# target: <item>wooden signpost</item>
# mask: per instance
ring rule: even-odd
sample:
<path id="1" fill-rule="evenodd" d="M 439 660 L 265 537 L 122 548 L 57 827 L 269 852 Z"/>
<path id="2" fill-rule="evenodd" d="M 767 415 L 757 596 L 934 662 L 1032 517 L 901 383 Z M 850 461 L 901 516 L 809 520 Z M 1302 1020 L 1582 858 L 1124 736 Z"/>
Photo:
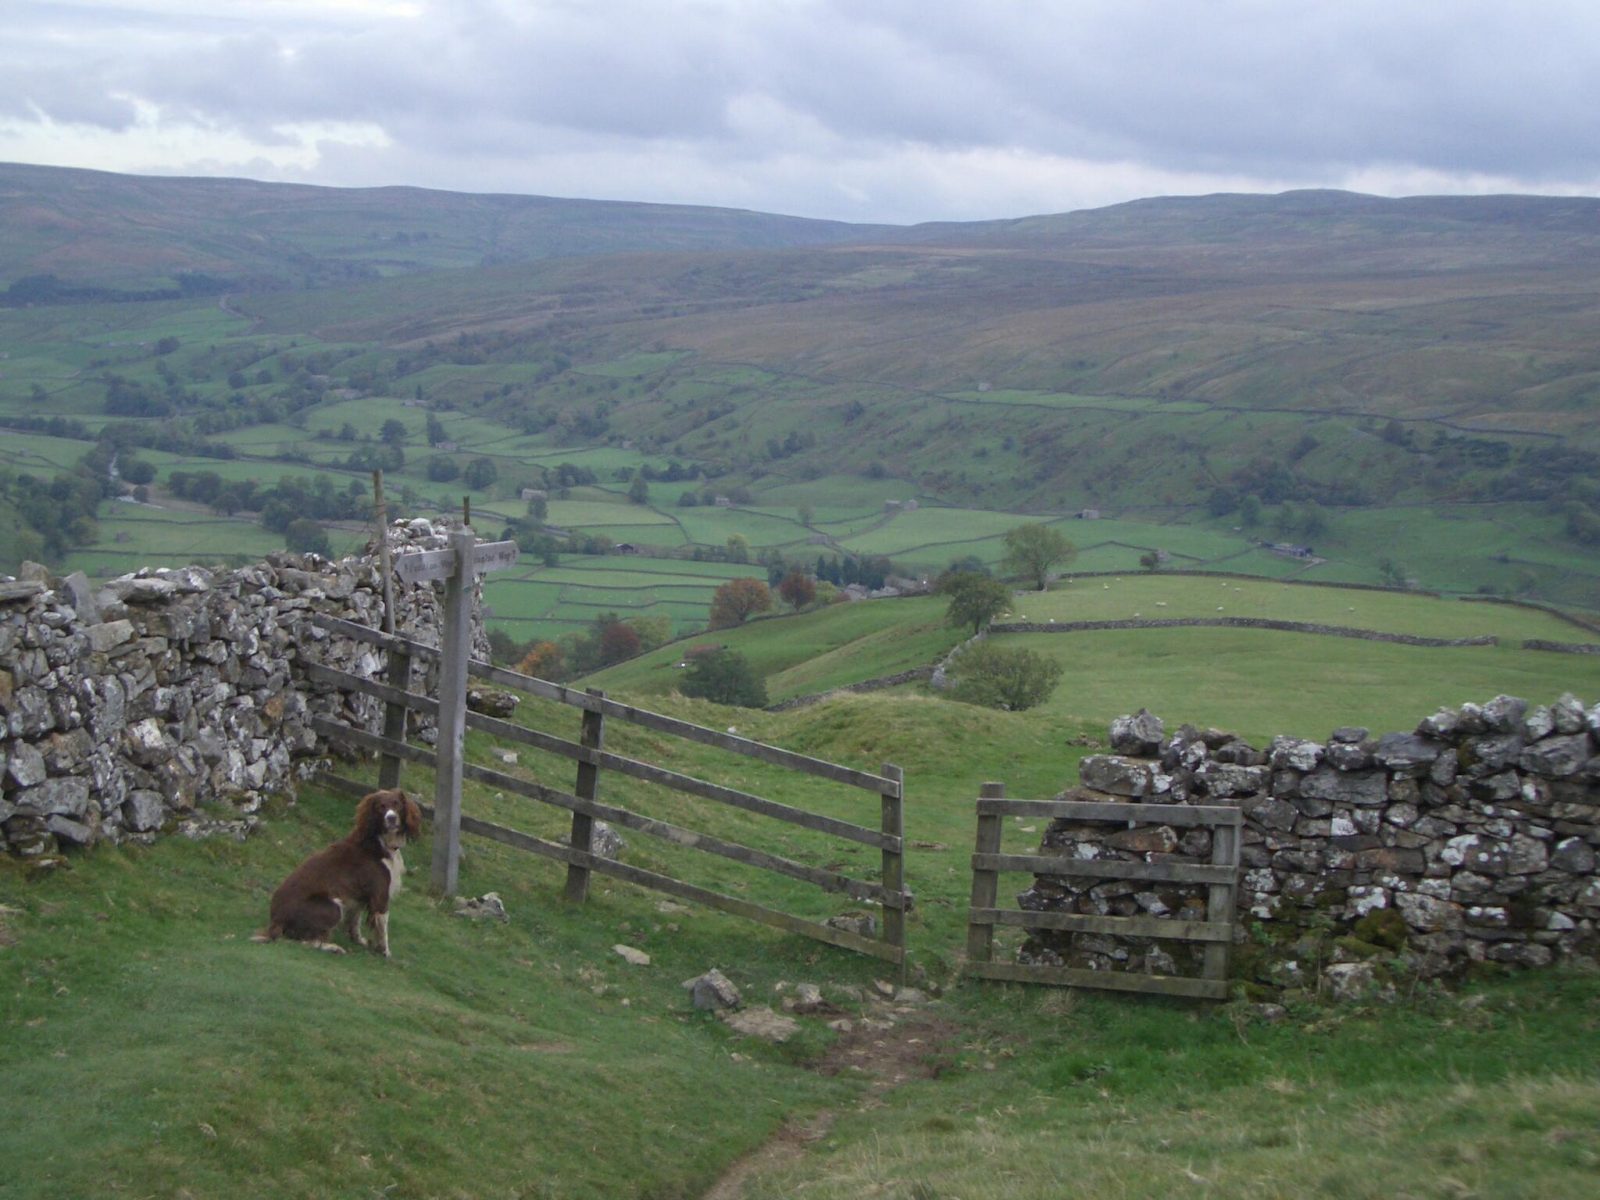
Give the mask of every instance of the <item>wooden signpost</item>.
<path id="1" fill-rule="evenodd" d="M 446 588 L 443 623 L 440 633 L 442 659 L 438 695 L 438 734 L 434 815 L 434 837 L 431 882 L 435 890 L 448 896 L 456 889 L 459 860 L 460 806 L 468 665 L 471 655 L 470 586 L 475 576 L 512 566 L 518 558 L 518 546 L 510 541 L 478 544 L 470 527 L 452 532 L 450 548 L 400 556 L 395 561 L 395 574 L 406 584 L 443 581 Z"/>

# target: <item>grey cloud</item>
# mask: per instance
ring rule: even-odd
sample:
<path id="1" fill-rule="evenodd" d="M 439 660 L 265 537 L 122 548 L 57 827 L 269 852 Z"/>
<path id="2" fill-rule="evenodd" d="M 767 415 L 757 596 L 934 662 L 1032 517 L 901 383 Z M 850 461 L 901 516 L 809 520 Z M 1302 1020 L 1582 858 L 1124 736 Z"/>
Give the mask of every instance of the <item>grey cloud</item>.
<path id="1" fill-rule="evenodd" d="M 59 120 L 126 128 L 131 94 L 159 105 L 166 117 L 239 132 L 266 147 L 286 123 L 366 121 L 384 128 L 392 146 L 363 152 L 402 171 L 431 162 L 493 175 L 522 156 L 611 161 L 632 151 L 658 166 L 674 154 L 683 172 L 733 170 L 799 159 L 861 163 L 919 147 L 948 155 L 1002 152 L 1162 171 L 1320 182 L 1383 165 L 1442 176 L 1480 174 L 1562 182 L 1600 176 L 1600 147 L 1591 116 L 1600 103 L 1600 8 L 1570 0 L 1521 7 L 1477 0 L 1405 5 L 1359 0 L 1293 6 L 1270 1 L 988 0 L 983 5 L 935 0 L 698 0 L 532 1 L 456 0 L 429 4 L 415 21 L 304 7 L 224 7 L 222 16 L 175 16 L 131 3 L 103 7 L 81 2 L 67 5 L 24 3 L 0 60 L 11 85 L 8 112 L 25 120 L 30 102 Z"/>

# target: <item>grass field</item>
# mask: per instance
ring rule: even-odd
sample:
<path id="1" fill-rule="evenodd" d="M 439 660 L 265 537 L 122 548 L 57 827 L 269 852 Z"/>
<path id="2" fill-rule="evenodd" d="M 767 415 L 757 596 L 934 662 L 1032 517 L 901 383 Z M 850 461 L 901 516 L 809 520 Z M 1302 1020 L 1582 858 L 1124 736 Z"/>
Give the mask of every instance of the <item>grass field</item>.
<path id="1" fill-rule="evenodd" d="M 1324 713 L 1341 713 L 1340 723 L 1366 726 L 1377 732 L 1409 731 L 1422 715 L 1471 697 L 1482 701 L 1504 692 L 1548 704 L 1566 690 L 1583 697 L 1600 695 L 1600 663 L 1592 656 L 1568 656 L 1511 647 L 1425 648 L 1271 631 L 1202 628 L 999 636 L 1000 645 L 1022 645 L 1062 664 L 1063 680 L 1045 708 L 1062 719 L 1097 721 L 1146 706 L 1173 726 L 1182 722 L 1226 728 L 1261 743 L 1277 733 L 1322 738 L 1330 732 Z"/>
<path id="2" fill-rule="evenodd" d="M 1262 740 L 1279 733 L 1324 737 L 1319 714 L 1332 711 L 1381 732 L 1404 730 L 1438 706 L 1505 692 L 1549 702 L 1568 689 L 1583 697 L 1600 693 L 1600 659 L 1521 649 L 1522 640 L 1594 641 L 1594 635 L 1544 612 L 1420 595 L 1231 578 L 1140 573 L 1062 583 L 1047 593 L 1020 592 L 1003 620 L 1062 621 L 1248 616 L 1444 638 L 1497 636 L 1498 646 L 1454 648 L 1416 647 L 1311 634 L 1242 629 L 1190 628 L 996 635 L 1002 643 L 1026 646 L 1062 663 L 1065 677 L 1045 708 L 1061 720 L 1101 727 L 1117 716 L 1146 706 L 1172 723 L 1216 724 Z M 779 616 L 695 637 L 739 649 L 765 679 L 773 702 L 932 664 L 966 635 L 944 624 L 945 600 L 927 597 L 837 605 L 796 616 Z M 586 682 L 609 689 L 658 695 L 674 688 L 684 646 L 672 644 L 591 676 Z"/>
<path id="3" fill-rule="evenodd" d="M 927 597 L 891 601 L 867 601 L 838 605 L 798 615 L 758 620 L 741 627 L 711 631 L 693 638 L 691 642 L 724 644 L 744 654 L 756 672 L 764 677 L 773 702 L 929 664 L 953 646 L 962 635 L 943 624 L 944 602 Z M 679 642 L 589 676 L 586 683 L 620 692 L 659 695 L 675 687 L 685 647 Z"/>
<path id="4" fill-rule="evenodd" d="M 773 1002 L 797 981 L 813 981 L 851 1017 L 865 1010 L 850 994 L 881 973 L 870 960 L 601 879 L 581 908 L 564 904 L 558 866 L 468 838 L 460 890 L 502 896 L 510 924 L 462 922 L 426 892 L 429 843 L 408 850 L 409 885 L 393 911 L 391 960 L 249 944 L 273 884 L 308 851 L 342 832 L 349 802 L 310 790 L 250 840 L 101 849 L 37 880 L 0 864 L 0 1065 L 11 1084 L 0 1099 L 0 1158 L 29 1165 L 5 1181 L 6 1195 L 34 1200 L 121 1193 L 214 1195 L 527 1195 L 572 1200 L 703 1195 L 732 1164 L 764 1144 L 794 1149 L 749 1161 L 740 1194 L 753 1197 L 1083 1197 L 1124 1200 L 1155 1195 L 1348 1198 L 1583 1197 L 1600 1165 L 1600 1055 L 1593 1033 L 1600 978 L 1541 971 L 1448 994 L 1425 988 L 1389 1006 L 1332 1008 L 1296 1001 L 1281 1025 L 1256 1024 L 1243 1008 L 957 982 L 950 973 L 962 936 L 975 782 L 1003 777 L 1015 795 L 1047 794 L 1073 773 L 1079 727 L 1053 713 L 1001 714 L 911 696 L 861 696 L 780 715 L 668 700 L 664 711 L 854 765 L 900 764 L 907 772 L 907 883 L 919 898 L 907 931 L 913 960 L 948 992 L 847 1043 L 814 1017 L 783 1047 L 740 1038 L 691 1006 L 679 983 L 716 963 L 755 1005 Z M 875 820 L 876 798 L 612 722 L 607 748 L 856 821 Z M 816 917 L 837 909 L 838 899 L 631 834 L 623 860 Z M 724 811 L 718 834 L 804 860 L 870 871 L 877 852 Z M 468 784 L 465 811 L 554 836 L 565 818 Z M 645 785 L 612 796 L 663 820 L 703 828 L 708 805 Z M 521 720 L 571 737 L 573 710 L 529 700 Z M 558 782 L 572 770 L 525 750 L 517 771 Z M 651 965 L 630 967 L 611 948 L 621 942 L 647 951 Z M 1038 834 L 1007 825 L 1004 848 L 1022 852 Z M 468 757 L 487 762 L 493 741 L 474 733 Z M 887 1041 L 900 1047 L 892 1069 L 871 1065 Z M 427 776 L 407 769 L 406 785 L 427 793 Z M 913 1076 L 884 1093 L 885 1070 Z"/>

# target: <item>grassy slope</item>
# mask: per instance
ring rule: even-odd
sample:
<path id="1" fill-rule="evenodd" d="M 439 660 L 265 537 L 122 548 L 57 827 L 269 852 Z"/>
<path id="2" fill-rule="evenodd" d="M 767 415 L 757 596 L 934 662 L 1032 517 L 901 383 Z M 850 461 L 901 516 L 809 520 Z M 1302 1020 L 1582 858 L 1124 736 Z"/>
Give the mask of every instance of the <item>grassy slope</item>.
<path id="1" fill-rule="evenodd" d="M 1192 628 L 997 635 L 1003 644 L 1024 646 L 1062 662 L 1066 675 L 1045 710 L 1063 721 L 1100 727 L 1119 714 L 1146 707 L 1174 723 L 1216 724 L 1262 740 L 1278 733 L 1324 736 L 1326 715 L 1382 731 L 1405 729 L 1439 706 L 1507 692 L 1547 703 L 1567 689 L 1586 698 L 1600 695 L 1600 660 L 1522 649 L 1523 639 L 1592 642 L 1595 635 L 1543 612 L 1410 594 L 1205 576 L 1143 575 L 1082 579 L 1046 593 L 1019 593 L 1010 616 L 1035 621 L 1243 615 L 1445 638 L 1496 636 L 1497 646 L 1450 648 L 1417 647 L 1308 634 L 1241 629 Z M 759 621 L 677 642 L 586 678 L 586 685 L 655 696 L 673 690 L 686 646 L 709 642 L 737 648 L 765 678 L 774 702 L 931 664 L 965 635 L 944 625 L 942 598 L 861 602 Z"/>
<path id="2" fill-rule="evenodd" d="M 1427 997 L 1400 1005 L 1301 1013 L 1281 1026 L 1182 1011 L 1174 1006 L 999 987 L 961 996 L 974 1020 L 965 1029 L 964 1067 L 938 1082 L 913 1084 L 847 1124 L 810 1156 L 765 1176 L 746 1194 L 764 1200 L 801 1195 L 831 1200 L 870 1195 L 892 1200 L 1048 1200 L 1065 1195 L 1106 1200 L 1182 1197 L 1460 1200 L 1464 1197 L 1577 1200 L 1591 1194 L 1600 1159 L 1594 1005 L 1600 982 L 1591 974 L 1501 984 L 1464 997 Z"/>
<path id="3" fill-rule="evenodd" d="M 766 680 L 771 699 L 776 701 L 930 664 L 960 640 L 960 634 L 943 626 L 944 602 L 928 597 L 887 602 L 871 601 L 832 606 L 799 615 L 757 620 L 741 627 L 711 631 L 671 644 L 586 678 L 587 685 L 654 696 L 671 690 L 676 685 L 677 667 L 689 645 L 722 644 L 739 651 Z"/>
<path id="4" fill-rule="evenodd" d="M 3 880 L 11 944 L 0 957 L 7 1012 L 0 1056 L 10 1085 L 0 1106 L 0 1159 L 29 1168 L 4 1183 L 7 1196 L 178 1195 L 662 1196 L 698 1194 L 729 1159 L 765 1136 L 785 1113 L 849 1092 L 849 1086 L 782 1069 L 780 1056 L 744 1048 L 738 1059 L 720 1026 L 690 1012 L 677 982 L 718 961 L 770 962 L 774 971 L 804 969 L 794 945 L 764 946 L 699 915 L 677 917 L 674 936 L 650 939 L 665 921 L 641 895 L 602 896 L 581 912 L 562 907 L 555 873 L 473 847 L 463 887 L 499 889 L 515 919 L 509 926 L 468 924 L 412 887 L 394 915 L 394 960 L 322 955 L 292 945 L 252 946 L 270 887 L 305 852 L 339 832 L 347 803 L 311 797 L 247 845 L 170 843 L 149 851 L 101 851 L 69 875 L 26 887 L 13 868 Z M 658 961 L 649 969 L 629 968 L 608 947 L 648 939 Z"/>
<path id="5" fill-rule="evenodd" d="M 783 1051 L 732 1041 L 718 1024 L 690 1013 L 677 983 L 716 962 L 758 1003 L 782 980 L 861 985 L 873 963 L 701 910 L 661 912 L 648 894 L 598 881 L 586 907 L 566 908 L 555 866 L 468 840 L 462 891 L 499 891 L 514 918 L 508 926 L 460 922 L 426 896 L 427 844 L 415 847 L 394 922 L 394 960 L 249 945 L 272 884 L 306 851 L 340 832 L 349 803 L 311 793 L 252 840 L 97 851 L 67 872 L 26 883 L 14 868 L 0 875 L 1 1066 L 11 1084 L 0 1104 L 0 1157 L 31 1168 L 6 1180 L 7 1195 L 57 1197 L 116 1192 L 205 1195 L 692 1196 L 787 1117 L 856 1106 L 860 1084 L 795 1068 L 830 1036 L 816 1020 Z M 1578 1195 L 1600 1161 L 1593 1024 L 1600 983 L 1544 974 L 1497 986 L 1467 1004 L 1428 995 L 1378 1011 L 1298 1009 L 1285 1027 L 1253 1026 L 1238 1013 L 1111 997 L 1072 998 L 1010 986 L 960 987 L 937 1010 L 951 1026 L 943 1073 L 853 1113 L 801 1161 L 753 1182 L 752 1195 L 1055 1196 L 1068 1183 L 1088 1197 L 1206 1194 L 1351 1196 Z M 908 882 L 920 901 L 908 929 L 914 960 L 943 976 L 962 941 L 972 794 L 979 779 L 1007 778 L 1013 795 L 1048 794 L 1074 773 L 1066 738 L 1085 731 L 1051 714 L 997 714 L 914 697 L 868 695 L 779 716 L 664 700 L 666 711 L 849 763 L 899 762 L 908 772 Z M 857 820 L 875 800 L 613 723 L 607 747 Z M 699 882 L 817 915 L 838 905 L 794 883 L 748 881 L 709 861 L 683 867 Z M 819 841 L 724 813 L 718 832 L 810 861 L 829 861 Z M 667 819 L 706 828 L 704 805 L 608 779 L 606 797 Z M 465 809 L 549 834 L 562 822 L 470 785 Z M 529 701 L 522 719 L 571 735 L 572 711 Z M 634 834 L 623 860 L 657 868 L 675 857 Z M 646 948 L 655 964 L 631 969 L 609 950 L 618 941 Z M 519 769 L 561 785 L 570 771 L 525 755 Z M 1037 842 L 1037 831 L 1018 824 L 1004 833 L 1010 852 Z M 491 743 L 474 734 L 468 753 L 485 762 Z"/>

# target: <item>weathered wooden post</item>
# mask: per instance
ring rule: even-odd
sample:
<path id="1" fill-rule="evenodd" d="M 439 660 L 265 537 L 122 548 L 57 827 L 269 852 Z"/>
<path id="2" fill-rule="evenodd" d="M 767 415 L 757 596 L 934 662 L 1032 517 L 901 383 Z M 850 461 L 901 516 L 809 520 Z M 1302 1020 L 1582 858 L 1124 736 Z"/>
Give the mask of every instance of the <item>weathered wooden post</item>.
<path id="1" fill-rule="evenodd" d="M 999 872 L 993 869 L 978 867 L 979 856 L 991 856 L 1000 853 L 1004 818 L 998 813 L 985 812 L 980 804 L 977 822 L 971 902 L 972 910 L 993 910 L 997 901 Z M 973 922 L 968 924 L 967 961 L 974 963 L 991 962 L 994 925 L 990 922 Z M 996 782 L 985 782 L 980 789 L 980 799 L 1001 799 L 1004 795 L 1004 784 Z"/>
<path id="2" fill-rule="evenodd" d="M 441 636 L 442 659 L 439 683 L 432 881 L 435 890 L 451 895 L 456 889 L 459 861 L 459 821 L 468 669 L 471 649 L 470 598 L 474 536 L 469 528 L 451 532 L 452 570 L 445 580 L 445 597 Z"/>
<path id="3" fill-rule="evenodd" d="M 580 745 L 597 753 L 604 748 L 604 716 L 602 707 L 605 697 L 604 692 L 596 689 L 587 689 L 587 693 L 595 702 L 595 707 L 583 710 Z M 598 800 L 600 768 L 596 762 L 579 760 L 574 793 L 579 800 L 592 801 Z M 574 810 L 571 823 L 570 843 L 573 850 L 586 855 L 593 852 L 593 816 Z M 588 867 L 575 863 L 569 863 L 564 896 L 569 902 L 581 903 L 586 900 L 590 874 Z"/>
<path id="4" fill-rule="evenodd" d="M 444 581 L 446 590 L 441 637 L 441 667 L 439 683 L 432 886 L 444 895 L 455 892 L 459 862 L 460 796 L 464 742 L 468 665 L 471 654 L 471 584 L 478 574 L 511 566 L 519 552 L 514 541 L 478 544 L 470 527 L 452 532 L 449 549 L 402 556 L 396 563 L 396 573 L 405 582 Z"/>
<path id="5" fill-rule="evenodd" d="M 395 596 L 382 470 L 374 470 L 373 479 L 377 533 L 382 581 L 384 632 L 393 636 L 396 631 Z M 404 648 L 391 643 L 387 648 L 386 684 L 402 691 L 409 690 L 411 671 L 411 656 Z M 391 701 L 385 703 L 382 735 L 391 741 L 404 742 L 408 709 L 402 704 Z M 398 755 L 385 752 L 380 756 L 378 783 L 379 789 L 394 789 L 400 786 L 402 760 Z"/>
<path id="6" fill-rule="evenodd" d="M 1216 824 L 1212 829 L 1212 846 L 1211 863 L 1218 866 L 1235 868 L 1231 882 L 1210 884 L 1208 888 L 1207 922 L 1231 926 L 1236 919 L 1237 866 L 1239 857 L 1240 817 L 1236 809 L 1233 821 Z M 1226 984 L 1231 940 L 1206 943 L 1203 955 L 1203 977 Z"/>
<path id="7" fill-rule="evenodd" d="M 904 879 L 903 808 L 903 770 L 895 765 L 884 762 L 881 774 L 895 785 L 892 790 L 885 790 L 881 795 L 881 831 L 887 839 L 894 839 L 892 846 L 886 844 L 881 850 L 881 883 L 886 893 L 897 895 L 896 905 L 884 904 L 884 940 L 899 952 L 899 983 L 905 985 L 908 969 L 905 926 L 906 920 Z"/>

